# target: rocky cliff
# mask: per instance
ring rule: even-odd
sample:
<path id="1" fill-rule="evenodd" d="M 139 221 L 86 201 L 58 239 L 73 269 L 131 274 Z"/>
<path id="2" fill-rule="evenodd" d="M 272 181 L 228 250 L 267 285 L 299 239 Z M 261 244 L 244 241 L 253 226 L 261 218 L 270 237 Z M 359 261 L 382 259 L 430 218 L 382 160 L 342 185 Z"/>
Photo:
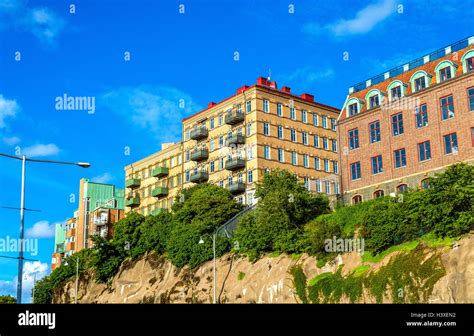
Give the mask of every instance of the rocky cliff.
<path id="1" fill-rule="evenodd" d="M 97 284 L 93 279 L 93 275 L 89 274 L 82 276 L 79 282 L 78 303 L 212 303 L 213 287 L 213 273 L 212 260 L 195 269 L 182 268 L 178 269 L 163 257 L 150 253 L 136 260 L 124 262 L 115 277 L 107 284 Z M 300 265 L 308 280 L 324 272 L 335 272 L 341 268 L 344 275 L 363 265 L 368 265 L 373 273 L 385 265 L 400 252 L 395 252 L 386 256 L 377 263 L 362 262 L 361 256 L 355 253 L 340 255 L 322 268 L 317 267 L 315 258 L 305 255 L 296 258 L 286 255 L 276 257 L 266 256 L 253 263 L 242 257 L 227 255 L 217 260 L 217 294 L 220 302 L 245 303 L 294 303 L 302 301 L 295 293 L 294 278 L 290 272 L 293 265 Z M 426 302 L 437 303 L 474 303 L 474 236 L 472 235 L 457 242 L 454 246 L 426 248 L 429 255 L 435 255 L 440 258 L 445 274 L 434 285 L 433 289 Z M 69 303 L 74 301 L 75 283 L 73 279 L 55 292 L 54 303 Z M 374 297 L 364 294 L 357 302 L 375 302 Z M 391 302 L 390 295 L 384 296 L 383 302 Z M 347 298 L 342 297 L 341 302 L 348 302 Z"/>

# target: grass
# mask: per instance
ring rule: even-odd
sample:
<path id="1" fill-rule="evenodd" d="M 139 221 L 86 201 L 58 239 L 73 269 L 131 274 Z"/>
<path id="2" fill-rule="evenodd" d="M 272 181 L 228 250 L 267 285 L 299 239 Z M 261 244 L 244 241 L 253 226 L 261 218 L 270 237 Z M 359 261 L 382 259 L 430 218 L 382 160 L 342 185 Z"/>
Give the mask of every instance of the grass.
<path id="1" fill-rule="evenodd" d="M 313 278 L 308 282 L 308 286 L 310 287 L 316 285 L 320 280 L 333 275 L 333 273 L 331 272 L 325 272 L 323 273 L 322 273 Z"/>
<path id="2" fill-rule="evenodd" d="M 246 274 L 245 273 L 240 271 L 238 274 L 237 279 L 240 281 L 242 281 L 245 277 Z"/>
<path id="3" fill-rule="evenodd" d="M 353 270 L 352 273 L 353 276 L 358 277 L 362 275 L 371 268 L 370 267 L 369 265 L 361 265 Z"/>
<path id="4" fill-rule="evenodd" d="M 420 241 L 418 240 L 414 240 L 397 245 L 393 246 L 382 252 L 378 254 L 374 255 L 369 251 L 364 252 L 362 256 L 362 261 L 365 262 L 370 262 L 375 263 L 379 262 L 386 256 L 394 252 L 400 251 L 401 252 L 408 252 L 413 250 L 419 245 Z"/>
<path id="5" fill-rule="evenodd" d="M 431 232 L 421 237 L 421 241 L 422 241 L 429 247 L 452 246 L 452 245 L 458 238 L 447 237 L 443 238 L 436 237 L 433 232 Z"/>

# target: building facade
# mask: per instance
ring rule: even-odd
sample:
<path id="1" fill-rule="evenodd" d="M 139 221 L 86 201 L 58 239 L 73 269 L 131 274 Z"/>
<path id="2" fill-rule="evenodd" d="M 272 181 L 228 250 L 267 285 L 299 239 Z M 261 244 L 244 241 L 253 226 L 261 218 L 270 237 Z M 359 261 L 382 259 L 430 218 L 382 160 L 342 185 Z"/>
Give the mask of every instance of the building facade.
<path id="1" fill-rule="evenodd" d="M 338 120 L 338 129 L 341 146 L 340 159 L 342 172 L 341 177 L 344 201 L 353 204 L 361 201 L 412 189 L 429 187 L 429 177 L 457 162 L 473 163 L 474 154 L 474 37 L 470 37 L 370 79 L 351 88 Z"/>
<path id="2" fill-rule="evenodd" d="M 276 169 L 286 169 L 297 175 L 309 190 L 328 194 L 333 199 L 340 192 L 339 187 L 338 141 L 336 135 L 336 119 L 340 110 L 316 102 L 311 94 L 294 95 L 288 87 L 278 89 L 276 83 L 260 77 L 255 85 L 242 87 L 232 96 L 218 103 L 211 102 L 207 108 L 183 120 L 182 142 L 126 167 L 127 197 L 136 195 L 132 191 L 137 189 L 139 197 L 145 197 L 145 202 L 138 201 L 131 207 L 127 206 L 126 211 L 135 209 L 144 214 L 149 214 L 158 209 L 171 207 L 174 197 L 180 188 L 189 187 L 197 183 L 208 182 L 228 189 L 240 203 L 254 204 L 255 183 L 261 179 L 264 173 Z M 166 175 L 154 176 L 153 169 L 162 167 L 169 168 L 169 176 L 174 178 L 174 183 Z M 165 159 L 171 151 L 177 166 L 172 165 L 170 159 Z M 142 180 L 130 182 L 132 178 Z"/>
<path id="3" fill-rule="evenodd" d="M 52 257 L 52 270 L 53 270 L 60 266 L 60 265 L 65 253 L 65 241 L 66 235 L 65 224 L 60 223 L 62 224 L 56 224 L 55 227 L 55 240 L 54 251 Z"/>

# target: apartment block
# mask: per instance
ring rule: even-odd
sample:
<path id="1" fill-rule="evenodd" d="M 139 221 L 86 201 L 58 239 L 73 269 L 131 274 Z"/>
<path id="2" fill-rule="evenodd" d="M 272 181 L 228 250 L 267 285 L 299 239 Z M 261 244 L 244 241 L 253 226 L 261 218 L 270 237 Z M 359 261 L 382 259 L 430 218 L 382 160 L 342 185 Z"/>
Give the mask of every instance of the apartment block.
<path id="1" fill-rule="evenodd" d="M 127 212 L 134 210 L 144 215 L 155 214 L 159 213 L 163 209 L 169 209 L 172 205 L 175 197 L 182 185 L 183 167 L 182 142 L 172 143 L 162 144 L 162 150 L 152 155 L 125 167 L 125 171 L 126 179 L 125 183 L 126 189 L 126 199 L 125 204 Z"/>
<path id="2" fill-rule="evenodd" d="M 474 36 L 450 45 L 367 80 L 350 88 L 349 93 L 338 119 L 338 129 L 341 146 L 340 159 L 342 173 L 341 177 L 344 201 L 352 203 L 418 188 L 429 188 L 429 177 L 436 173 L 457 162 L 473 163 L 474 157 Z"/>
<path id="3" fill-rule="evenodd" d="M 65 253 L 65 243 L 66 233 L 65 224 L 56 224 L 55 227 L 55 240 L 54 251 L 52 257 L 52 270 L 53 270 L 60 266 L 60 265 Z"/>

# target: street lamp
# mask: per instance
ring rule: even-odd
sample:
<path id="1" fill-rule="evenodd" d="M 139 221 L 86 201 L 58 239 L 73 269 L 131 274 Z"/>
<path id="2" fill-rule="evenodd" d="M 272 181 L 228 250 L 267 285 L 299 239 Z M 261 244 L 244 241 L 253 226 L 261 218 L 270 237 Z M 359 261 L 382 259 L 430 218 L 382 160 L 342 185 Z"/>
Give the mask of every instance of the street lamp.
<path id="1" fill-rule="evenodd" d="M 25 155 L 21 156 L 17 156 L 1 153 L 0 152 L 0 156 L 2 156 L 22 161 L 22 168 L 21 191 L 20 220 L 20 237 L 19 252 L 18 273 L 17 296 L 17 303 L 21 305 L 22 291 L 22 285 L 23 263 L 23 250 L 24 228 L 24 221 L 25 199 L 25 187 L 26 161 L 57 164 L 71 165 L 75 165 L 84 168 L 90 167 L 90 163 L 84 162 L 69 162 L 49 160 L 44 160 L 28 158 Z"/>

